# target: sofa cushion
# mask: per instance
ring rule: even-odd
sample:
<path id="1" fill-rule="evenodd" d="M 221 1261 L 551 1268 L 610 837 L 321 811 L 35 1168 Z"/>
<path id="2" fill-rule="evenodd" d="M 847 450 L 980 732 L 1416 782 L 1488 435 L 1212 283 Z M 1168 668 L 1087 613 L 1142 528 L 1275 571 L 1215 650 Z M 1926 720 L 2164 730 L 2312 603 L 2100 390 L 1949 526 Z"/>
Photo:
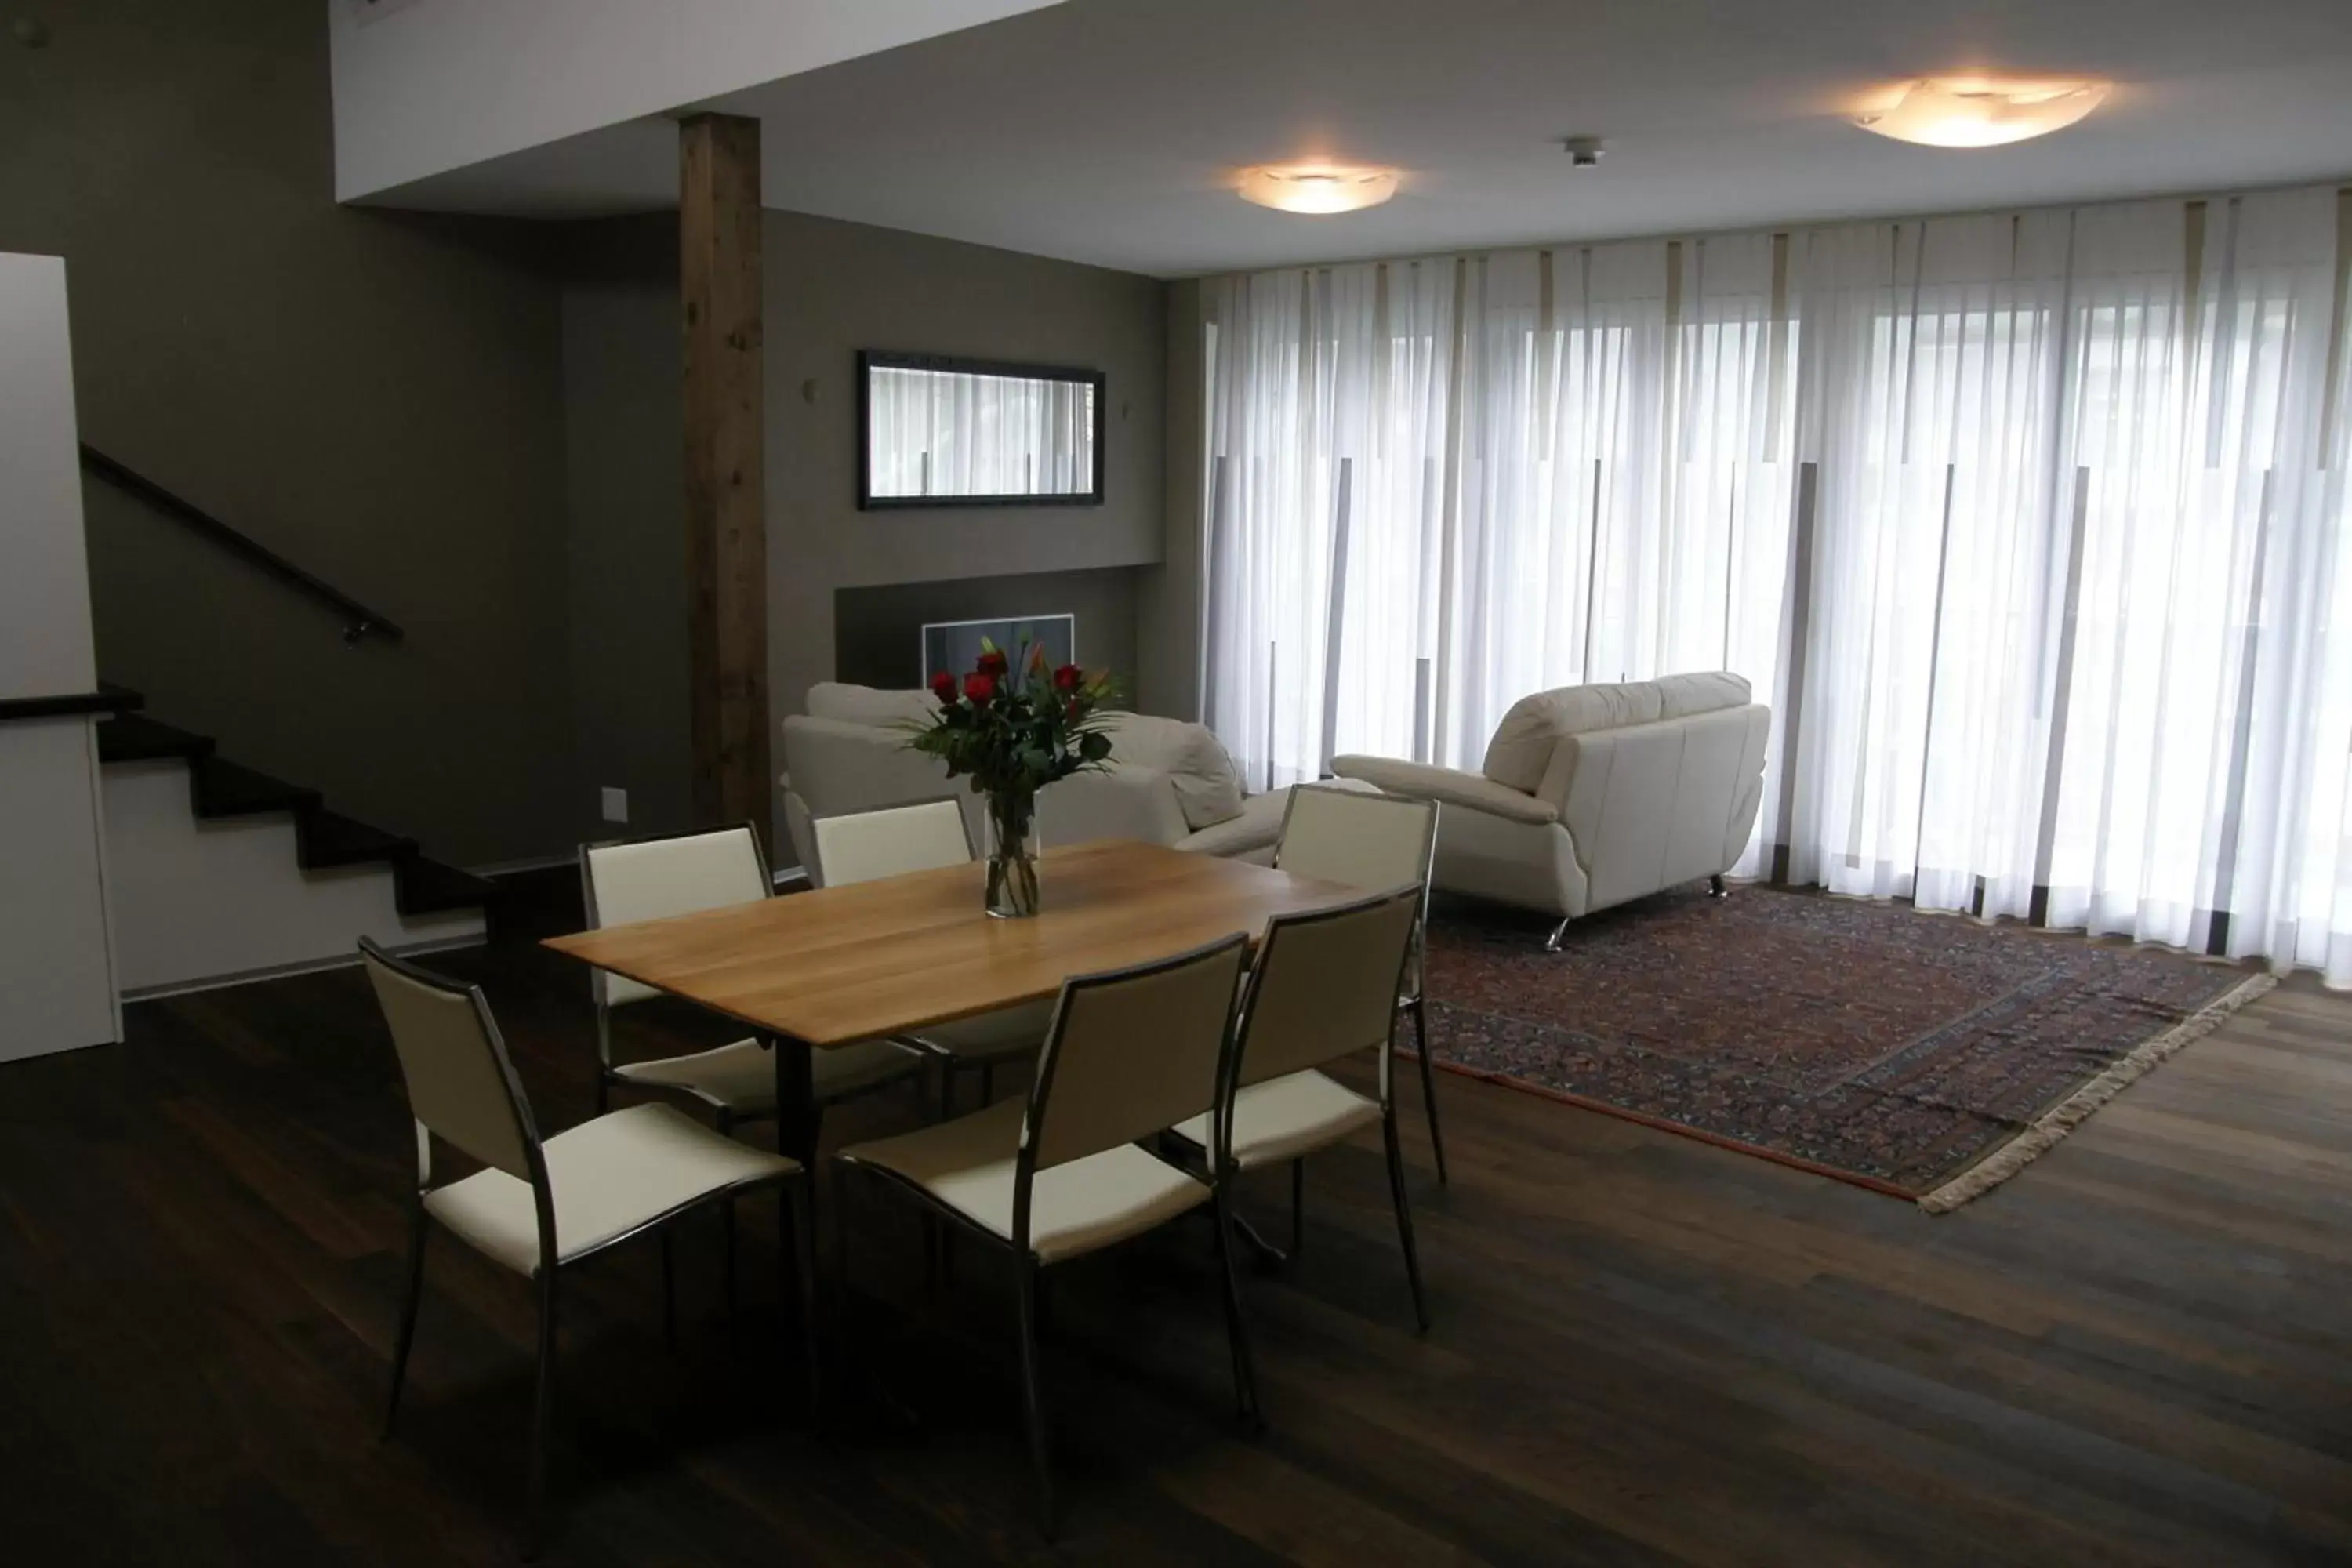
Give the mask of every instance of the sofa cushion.
<path id="1" fill-rule="evenodd" d="M 1166 718 L 1119 711 L 1104 713 L 1104 727 L 1112 742 L 1112 762 L 1118 766 L 1150 768 L 1170 777 L 1188 826 L 1197 832 L 1242 815 L 1244 794 L 1238 772 L 1221 742 L 1206 726 Z"/>
<path id="2" fill-rule="evenodd" d="M 938 712 L 937 700 L 928 689 L 886 689 L 847 683 L 822 682 L 810 686 L 807 696 L 808 716 L 880 729 L 902 730 L 909 723 L 929 724 Z"/>
<path id="3" fill-rule="evenodd" d="M 1652 722 L 1747 704 L 1750 688 L 1744 678 L 1727 671 L 1675 675 L 1651 681 L 1565 687 L 1524 697 L 1511 707 L 1491 738 L 1481 770 L 1488 779 L 1533 795 L 1541 787 L 1557 741 L 1562 736 Z"/>
<path id="4" fill-rule="evenodd" d="M 1747 705 L 1751 701 L 1751 686 L 1745 677 L 1726 670 L 1681 674 L 1664 677 L 1654 683 L 1661 692 L 1661 718 L 1670 720 Z"/>

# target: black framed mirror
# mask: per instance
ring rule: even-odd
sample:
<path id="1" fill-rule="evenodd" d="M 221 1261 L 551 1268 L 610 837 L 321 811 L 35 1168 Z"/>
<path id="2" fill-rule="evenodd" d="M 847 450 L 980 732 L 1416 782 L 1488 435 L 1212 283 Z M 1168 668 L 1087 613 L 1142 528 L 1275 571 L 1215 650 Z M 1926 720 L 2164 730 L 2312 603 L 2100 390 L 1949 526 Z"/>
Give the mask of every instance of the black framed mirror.
<path id="1" fill-rule="evenodd" d="M 1104 500 L 1105 375 L 1093 370 L 866 350 L 859 354 L 859 507 L 864 510 L 972 506 L 1099 505 Z"/>

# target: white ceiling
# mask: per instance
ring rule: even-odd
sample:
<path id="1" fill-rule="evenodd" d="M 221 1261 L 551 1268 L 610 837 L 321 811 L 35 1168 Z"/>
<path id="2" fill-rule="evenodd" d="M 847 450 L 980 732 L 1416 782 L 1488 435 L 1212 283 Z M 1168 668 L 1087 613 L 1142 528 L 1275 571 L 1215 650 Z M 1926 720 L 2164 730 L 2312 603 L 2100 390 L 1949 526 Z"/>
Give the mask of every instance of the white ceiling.
<path id="1" fill-rule="evenodd" d="M 1069 0 L 1066 4 L 758 87 L 702 106 L 761 117 L 766 205 L 1165 276 L 1433 250 L 2256 185 L 2352 175 L 2352 0 Z M 676 131 L 660 119 L 617 126 L 419 183 L 382 199 L 399 205 L 559 217 L 674 205 Z M 1970 152 L 1909 147 L 1853 129 L 1842 112 L 1869 90 L 1908 77 L 1973 68 L 2113 77 L 2117 91 L 2089 121 L 2044 141 Z M 1250 207 L 1230 193 L 1237 166 L 1318 154 L 1399 166 L 1406 180 L 1390 206 L 1338 217 L 1298 216 Z M 1556 139 L 1573 132 L 1605 135 L 1611 149 L 1600 170 L 1574 172 Z"/>

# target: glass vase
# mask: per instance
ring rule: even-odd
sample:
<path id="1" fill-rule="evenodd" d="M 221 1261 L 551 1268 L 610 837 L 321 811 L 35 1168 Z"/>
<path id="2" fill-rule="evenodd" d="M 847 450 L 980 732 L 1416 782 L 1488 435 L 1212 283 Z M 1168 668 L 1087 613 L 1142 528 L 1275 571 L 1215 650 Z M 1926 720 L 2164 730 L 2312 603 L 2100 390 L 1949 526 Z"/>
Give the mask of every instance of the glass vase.
<path id="1" fill-rule="evenodd" d="M 1034 793 L 1024 791 L 991 792 L 986 797 L 985 818 L 986 910 L 990 916 L 1002 919 L 1026 918 L 1038 914 L 1040 904 L 1038 865 L 1040 855 Z"/>

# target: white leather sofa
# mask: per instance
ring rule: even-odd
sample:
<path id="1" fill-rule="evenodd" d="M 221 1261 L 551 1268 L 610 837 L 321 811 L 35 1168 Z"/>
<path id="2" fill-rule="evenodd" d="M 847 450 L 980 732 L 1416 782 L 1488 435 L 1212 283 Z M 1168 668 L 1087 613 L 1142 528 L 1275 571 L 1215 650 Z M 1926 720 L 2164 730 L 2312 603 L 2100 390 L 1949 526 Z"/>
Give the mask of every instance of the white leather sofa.
<path id="1" fill-rule="evenodd" d="M 1361 754 L 1337 757 L 1334 772 L 1389 792 L 1441 803 L 1433 884 L 1443 889 L 1492 900 L 1559 917 L 1547 945 L 1555 950 L 1574 918 L 1701 878 L 1711 879 L 1716 892 L 1744 849 L 1760 803 L 1769 710 L 1754 702 L 1744 677 L 1719 672 L 1672 676 L 1654 681 L 1564 688 L 1523 698 L 1508 710 L 1491 740 L 1478 773 Z"/>
<path id="2" fill-rule="evenodd" d="M 1105 838 L 1139 839 L 1202 853 L 1269 863 L 1280 831 L 1288 792 L 1245 796 L 1238 771 L 1213 733 L 1200 724 L 1124 712 L 1108 715 L 1113 745 L 1110 770 L 1074 774 L 1040 793 L 1039 834 L 1047 846 Z M 974 844 L 982 842 L 981 803 L 964 778 L 950 781 L 940 760 L 906 748 L 909 728 L 930 722 L 937 706 L 929 690 L 888 690 L 840 683 L 819 683 L 807 692 L 808 713 L 783 720 L 786 822 L 803 866 L 812 867 L 810 818 L 952 795 L 962 805 Z"/>

